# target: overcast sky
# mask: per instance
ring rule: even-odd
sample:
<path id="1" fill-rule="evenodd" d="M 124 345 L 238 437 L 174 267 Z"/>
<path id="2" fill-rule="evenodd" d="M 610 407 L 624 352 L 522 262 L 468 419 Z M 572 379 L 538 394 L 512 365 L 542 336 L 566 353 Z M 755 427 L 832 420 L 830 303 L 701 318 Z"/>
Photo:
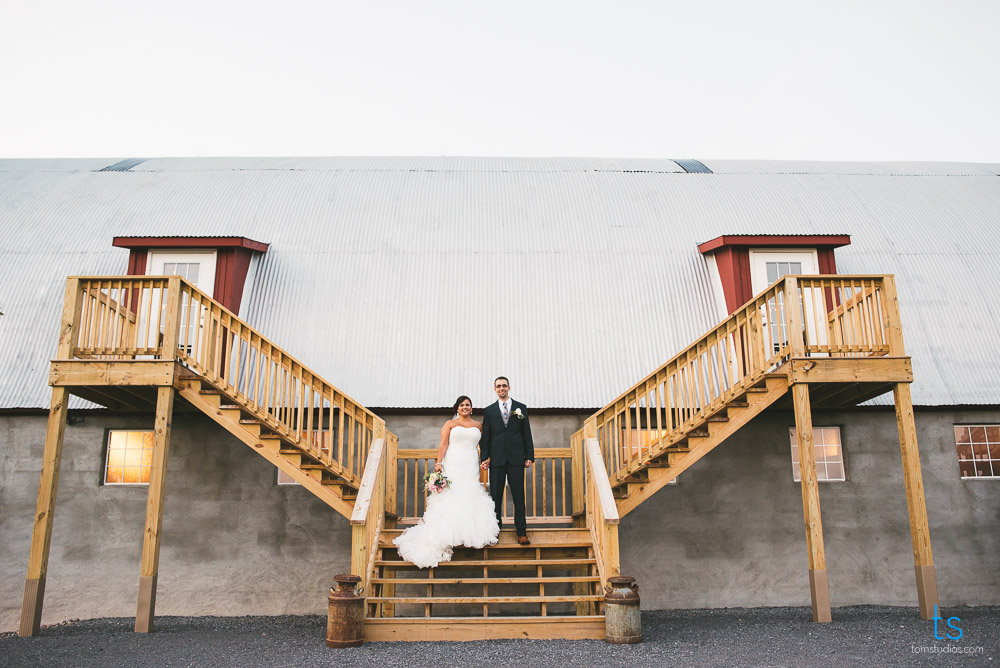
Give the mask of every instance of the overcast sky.
<path id="1" fill-rule="evenodd" d="M 1000 162 L 1000 38 L 1000 0 L 698 1 L 405 1 L 365 2 L 361 0 L 187 1 L 0 0 L 0 157 L 95 157 L 388 155 L 568 156 L 857 160 L 932 160 Z"/>

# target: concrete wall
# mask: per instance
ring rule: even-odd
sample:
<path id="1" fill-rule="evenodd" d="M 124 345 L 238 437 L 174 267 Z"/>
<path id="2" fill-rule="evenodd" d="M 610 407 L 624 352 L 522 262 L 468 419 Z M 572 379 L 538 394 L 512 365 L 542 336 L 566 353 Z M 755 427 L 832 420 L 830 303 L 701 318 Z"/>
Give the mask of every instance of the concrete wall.
<path id="1" fill-rule="evenodd" d="M 680 608 L 809 605 L 808 568 L 800 484 L 792 480 L 788 428 L 795 425 L 793 413 L 775 412 L 763 415 L 680 476 L 677 485 L 668 486 L 621 521 L 620 542 L 623 573 L 637 577 L 646 609 Z M 915 577 L 895 414 L 890 410 L 814 413 L 814 426 L 840 426 L 845 454 L 847 482 L 820 483 L 820 498 L 832 606 L 863 604 L 916 605 Z M 919 411 L 916 418 L 932 545 L 941 601 L 945 605 L 1000 604 L 1000 480 L 960 480 L 953 426 L 964 423 L 1000 423 L 1000 411 Z"/>
<path id="2" fill-rule="evenodd" d="M 194 615 L 299 614 L 324 612 L 333 574 L 349 572 L 351 532 L 349 522 L 299 486 L 277 486 L 275 468 L 204 416 L 174 416 L 169 457 L 156 612 L 163 615 Z M 146 486 L 101 486 L 105 428 L 152 428 L 152 418 L 87 416 L 83 424 L 67 426 L 56 507 L 42 624 L 73 618 L 135 615 L 146 501 Z M 18 624 L 43 450 L 45 417 L 0 417 L 0 565 L 0 630 L 13 630 Z"/>
<path id="3" fill-rule="evenodd" d="M 177 415 L 173 423 L 156 613 L 164 615 L 322 613 L 333 574 L 349 570 L 350 523 L 298 486 L 276 486 L 274 468 L 205 417 Z M 787 428 L 794 423 L 790 412 L 764 415 L 621 521 L 622 572 L 638 577 L 645 609 L 809 604 L 806 554 L 799 484 L 792 481 Z M 146 488 L 101 486 L 105 428 L 150 428 L 153 419 L 89 414 L 82 424 L 67 426 L 42 624 L 73 618 L 135 615 Z M 847 461 L 847 483 L 822 483 L 820 492 L 833 606 L 867 603 L 915 605 L 913 564 L 895 421 L 891 410 L 815 414 L 816 426 L 841 425 Z M 942 604 L 1000 604 L 1000 480 L 960 481 L 952 430 L 953 423 L 1000 422 L 1000 411 L 918 411 L 917 420 L 932 537 Z M 16 629 L 24 583 L 45 430 L 45 416 L 0 415 L 0 631 Z M 388 414 L 385 419 L 404 447 L 434 447 L 445 416 L 438 414 Z M 583 415 L 534 415 L 532 422 L 537 447 L 563 446 L 582 423 Z"/>

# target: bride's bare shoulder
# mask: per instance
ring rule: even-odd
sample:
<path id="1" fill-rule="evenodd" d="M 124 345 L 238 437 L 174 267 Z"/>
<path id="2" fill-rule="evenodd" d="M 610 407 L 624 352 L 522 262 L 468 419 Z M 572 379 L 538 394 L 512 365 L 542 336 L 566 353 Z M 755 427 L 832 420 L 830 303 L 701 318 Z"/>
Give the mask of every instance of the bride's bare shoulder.
<path id="1" fill-rule="evenodd" d="M 473 423 L 473 427 L 474 426 L 481 431 L 483 430 L 483 426 L 481 422 L 478 422 L 474 421 Z"/>

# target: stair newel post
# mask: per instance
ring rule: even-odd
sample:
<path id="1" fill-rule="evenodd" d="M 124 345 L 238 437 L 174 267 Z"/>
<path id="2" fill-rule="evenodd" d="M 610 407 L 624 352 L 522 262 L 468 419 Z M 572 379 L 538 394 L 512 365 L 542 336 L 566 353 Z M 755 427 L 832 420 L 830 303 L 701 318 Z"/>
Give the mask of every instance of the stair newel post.
<path id="1" fill-rule="evenodd" d="M 803 329 L 803 318 L 802 301 L 797 278 L 793 276 L 784 276 L 784 307 L 790 357 L 805 357 L 805 345 Z"/>
<path id="2" fill-rule="evenodd" d="M 352 533 L 351 573 L 360 576 L 359 590 L 367 597 L 369 593 L 368 587 L 377 550 L 377 543 L 383 524 L 385 513 L 386 441 L 383 421 L 377 420 L 373 427 L 373 437 L 364 468 L 361 482 L 351 517 Z"/>
<path id="3" fill-rule="evenodd" d="M 930 538 L 915 422 L 910 384 L 897 382 L 894 386 L 894 401 L 900 444 L 912 544 L 920 617 L 926 620 L 933 618 L 935 608 L 939 602 Z M 884 311 L 884 321 L 890 356 L 905 357 L 905 350 L 897 295 L 894 276 L 886 274 L 883 278 L 882 307 Z"/>
<path id="4" fill-rule="evenodd" d="M 386 528 L 396 528 L 396 523 L 395 513 L 397 508 L 398 462 L 398 437 L 394 434 L 386 432 L 385 497 L 385 509 L 390 516 L 386 516 Z"/>
<path id="5" fill-rule="evenodd" d="M 53 387 L 44 446 L 42 464 L 26 581 L 24 590 L 19 631 L 19 636 L 34 636 L 39 633 L 56 498 L 66 422 L 69 393 L 67 387 Z M 83 301 L 80 292 L 80 282 L 77 277 L 67 278 L 56 359 L 72 359 L 78 336 Z"/>
<path id="6" fill-rule="evenodd" d="M 582 429 L 571 436 L 571 476 L 572 508 L 571 512 L 574 527 L 586 526 L 585 507 L 585 469 L 583 445 L 583 431 Z"/>
<path id="7" fill-rule="evenodd" d="M 167 294 L 164 323 L 161 358 L 172 360 L 176 358 L 179 340 L 181 315 L 180 309 L 181 305 L 181 279 L 175 275 L 167 280 Z"/>

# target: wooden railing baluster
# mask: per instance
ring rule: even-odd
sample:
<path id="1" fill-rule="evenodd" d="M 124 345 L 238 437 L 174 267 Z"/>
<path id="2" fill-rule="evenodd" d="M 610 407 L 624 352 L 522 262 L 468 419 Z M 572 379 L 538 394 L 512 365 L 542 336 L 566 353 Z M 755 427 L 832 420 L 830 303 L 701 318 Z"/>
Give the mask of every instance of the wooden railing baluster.
<path id="1" fill-rule="evenodd" d="M 791 357 L 819 356 L 890 356 L 902 345 L 892 276 L 784 276 L 698 340 L 593 415 L 594 437 L 612 481 L 619 482 L 685 436 L 687 432 L 742 394 Z"/>

